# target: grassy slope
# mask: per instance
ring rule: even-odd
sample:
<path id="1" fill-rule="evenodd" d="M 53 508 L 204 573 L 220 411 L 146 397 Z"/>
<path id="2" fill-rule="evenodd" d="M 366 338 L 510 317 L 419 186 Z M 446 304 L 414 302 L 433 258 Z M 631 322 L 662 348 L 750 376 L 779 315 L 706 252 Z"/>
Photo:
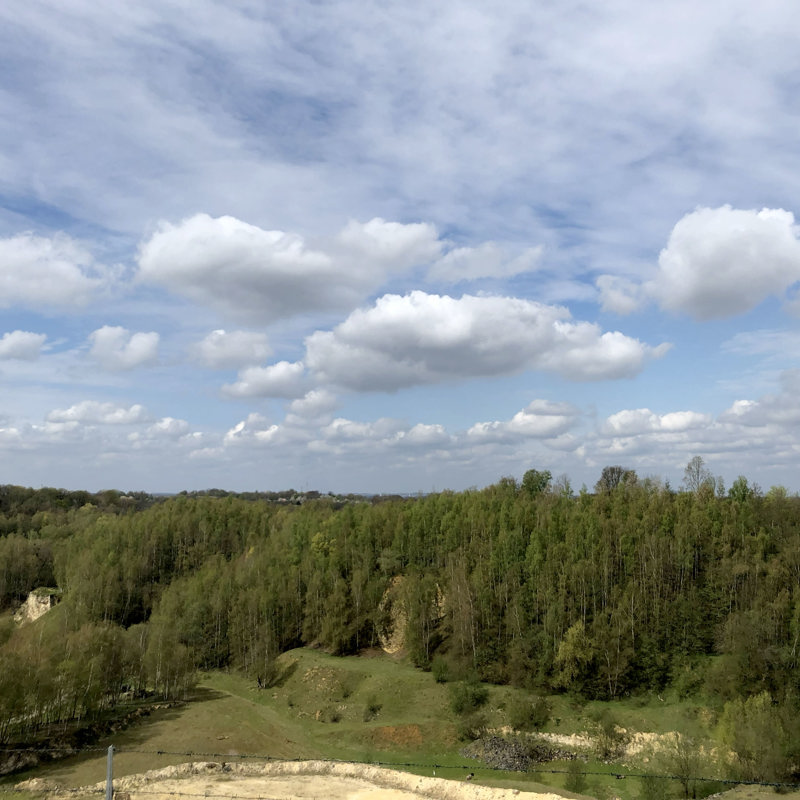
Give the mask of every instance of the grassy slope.
<path id="1" fill-rule="evenodd" d="M 448 686 L 437 684 L 431 675 L 386 656 L 335 658 L 316 650 L 301 649 L 284 654 L 279 661 L 282 669 L 276 686 L 262 691 L 237 674 L 215 673 L 204 675 L 191 702 L 184 707 L 159 711 L 137 726 L 98 744 L 99 751 L 35 770 L 23 777 L 42 777 L 70 787 L 98 782 L 105 779 L 106 759 L 104 750 L 110 743 L 121 750 L 114 756 L 114 771 L 117 777 L 190 760 L 221 760 L 241 754 L 257 754 L 280 758 L 330 758 L 400 764 L 418 774 L 431 774 L 435 763 L 437 777 L 464 777 L 465 765 L 481 782 L 534 790 L 542 783 L 557 789 L 563 786 L 564 775 L 500 773 L 485 769 L 458 753 L 464 745 L 457 740 L 454 717 L 448 706 Z M 707 735 L 712 719 L 701 709 L 690 704 L 664 703 L 655 698 L 647 701 L 631 700 L 613 703 L 613 712 L 621 724 L 632 730 L 662 732 L 678 729 L 693 736 Z M 564 697 L 555 697 L 550 732 L 579 733 L 587 730 L 590 715 L 602 704 L 574 704 Z M 491 727 L 507 724 L 508 711 L 523 693 L 507 687 L 492 687 L 486 712 Z M 639 780 L 620 781 L 610 777 L 590 777 L 587 793 L 603 796 L 617 795 L 627 800 L 638 798 L 641 788 Z M 620 768 L 589 761 L 586 769 L 612 773 Z M 373 718 L 365 722 L 365 711 L 378 703 L 380 709 Z M 566 764 L 554 762 L 552 769 L 563 769 Z M 182 753 L 198 753 L 194 759 Z M 746 800 L 761 800 L 754 794 Z"/>

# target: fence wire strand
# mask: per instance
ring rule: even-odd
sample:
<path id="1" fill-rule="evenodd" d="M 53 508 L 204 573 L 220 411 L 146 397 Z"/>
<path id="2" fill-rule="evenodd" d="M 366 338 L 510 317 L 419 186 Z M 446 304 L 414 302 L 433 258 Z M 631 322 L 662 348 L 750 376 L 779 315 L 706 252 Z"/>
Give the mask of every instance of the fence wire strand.
<path id="1" fill-rule="evenodd" d="M 613 778 L 620 780 L 631 779 L 652 779 L 690 783 L 712 783 L 725 786 L 745 785 L 785 790 L 800 790 L 800 783 L 652 773 L 639 772 L 589 770 L 577 770 L 533 767 L 526 770 L 471 764 L 446 764 L 412 761 L 367 761 L 327 758 L 287 758 L 268 754 L 246 753 L 223 753 L 208 751 L 184 751 L 119 747 L 114 746 L 113 755 L 130 754 L 157 756 L 182 757 L 193 759 L 212 759 L 224 765 L 236 761 L 254 761 L 296 763 L 312 761 L 325 763 L 400 769 L 449 770 L 466 772 L 470 776 L 475 769 L 489 772 L 510 773 L 532 776 L 539 774 Z M 78 748 L 10 747 L 0 747 L 0 753 L 32 753 L 44 755 L 73 757 L 90 753 L 106 754 L 108 747 L 87 746 Z M 159 791 L 135 788 L 125 794 L 218 798 L 222 800 L 284 800 L 273 796 L 248 796 L 218 793 L 199 793 L 168 791 Z M 39 793 L 46 794 L 55 791 L 49 788 L 30 788 L 0 783 L 0 792 Z M 85 789 L 78 787 L 59 787 L 59 793 L 102 794 L 103 789 Z M 190 776 L 176 776 L 177 781 Z"/>

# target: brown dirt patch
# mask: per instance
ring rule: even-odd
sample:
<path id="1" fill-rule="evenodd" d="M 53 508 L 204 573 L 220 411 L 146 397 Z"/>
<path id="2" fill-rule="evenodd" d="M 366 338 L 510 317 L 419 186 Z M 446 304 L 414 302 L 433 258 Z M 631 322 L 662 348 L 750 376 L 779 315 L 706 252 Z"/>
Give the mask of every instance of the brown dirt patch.
<path id="1" fill-rule="evenodd" d="M 417 748 L 422 746 L 424 741 L 420 726 L 413 724 L 408 725 L 394 726 L 386 726 L 375 728 L 372 732 L 372 739 L 374 744 L 379 747 L 391 747 L 398 746 L 402 748 Z"/>

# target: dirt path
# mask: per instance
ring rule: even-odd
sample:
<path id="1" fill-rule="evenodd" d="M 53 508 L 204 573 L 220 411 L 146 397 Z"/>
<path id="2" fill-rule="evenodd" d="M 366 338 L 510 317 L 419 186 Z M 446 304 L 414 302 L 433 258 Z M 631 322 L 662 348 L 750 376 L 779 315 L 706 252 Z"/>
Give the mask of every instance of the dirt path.
<path id="1" fill-rule="evenodd" d="M 225 764 L 206 762 L 179 765 L 119 779 L 114 784 L 116 798 L 127 795 L 132 800 L 175 800 L 181 797 L 201 797 L 213 799 L 236 798 L 243 800 L 390 800 L 530 800 L 564 800 L 559 795 L 490 788 L 463 781 L 455 781 L 432 777 L 422 777 L 373 766 L 319 761 L 273 762 L 265 765 Z M 35 779 L 18 785 L 22 789 L 58 791 L 56 787 Z M 103 783 L 74 791 L 78 795 L 103 791 Z"/>

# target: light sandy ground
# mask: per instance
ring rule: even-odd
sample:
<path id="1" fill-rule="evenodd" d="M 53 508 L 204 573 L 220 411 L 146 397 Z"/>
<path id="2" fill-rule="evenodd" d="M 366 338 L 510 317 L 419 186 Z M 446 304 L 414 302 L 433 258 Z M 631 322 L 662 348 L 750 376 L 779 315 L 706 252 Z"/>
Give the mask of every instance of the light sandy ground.
<path id="1" fill-rule="evenodd" d="M 631 734 L 624 751 L 625 756 L 637 755 L 643 752 L 663 747 L 664 743 L 671 741 L 676 734 L 672 732 L 665 734 L 659 734 L 647 732 L 636 732 Z M 549 733 L 539 733 L 538 736 L 554 744 L 572 749 L 583 750 L 590 750 L 594 745 L 593 739 L 588 734 L 568 735 Z"/>
<path id="2" fill-rule="evenodd" d="M 539 794 L 480 786 L 467 781 L 455 781 L 432 777 L 423 777 L 372 766 L 318 761 L 300 762 L 272 762 L 265 765 L 227 764 L 200 762 L 170 767 L 120 779 L 114 782 L 115 796 L 121 800 L 128 794 L 129 800 L 171 800 L 181 796 L 215 798 L 240 798 L 250 800 L 378 800 L 565 800 L 557 794 Z M 57 793 L 56 787 L 37 779 L 20 784 L 16 787 Z M 74 791 L 77 795 L 102 792 L 104 783 Z"/>
<path id="3" fill-rule="evenodd" d="M 645 732 L 637 732 L 630 735 L 624 749 L 624 756 L 629 757 L 658 750 L 673 739 L 675 732 L 660 734 Z M 595 745 L 594 739 L 587 733 L 581 734 L 564 734 L 537 732 L 535 738 L 541 739 L 557 746 L 572 750 L 583 751 L 591 751 Z M 514 730 L 507 726 L 499 729 L 500 734 L 513 734 Z"/>

